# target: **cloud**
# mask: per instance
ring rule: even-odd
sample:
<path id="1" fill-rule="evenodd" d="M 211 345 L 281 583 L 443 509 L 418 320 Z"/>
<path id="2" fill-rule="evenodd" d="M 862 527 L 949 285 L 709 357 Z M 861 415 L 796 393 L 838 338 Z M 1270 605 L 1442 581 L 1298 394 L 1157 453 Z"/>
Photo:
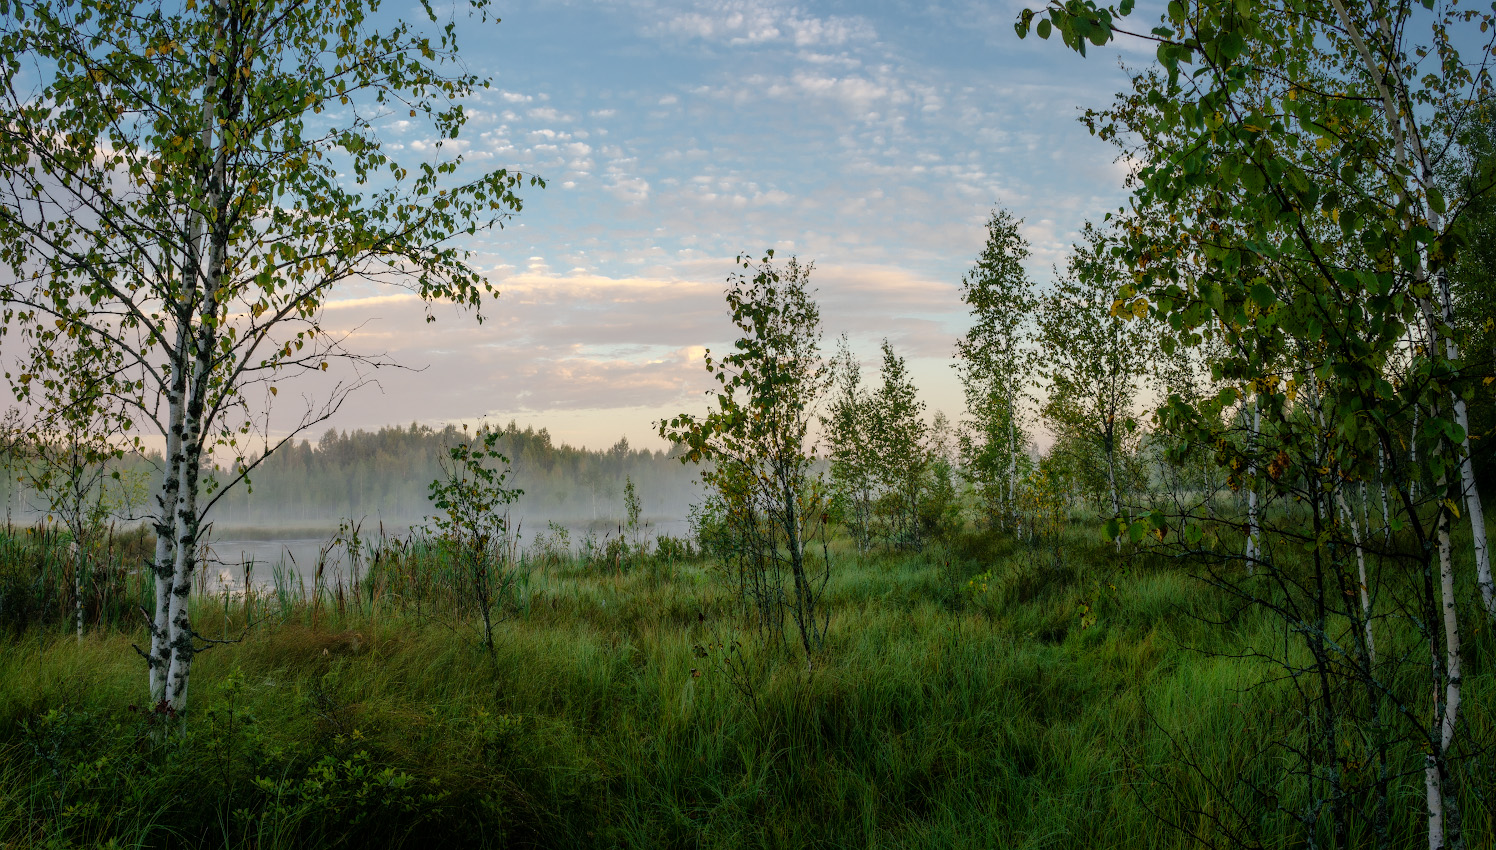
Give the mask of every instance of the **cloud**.
<path id="1" fill-rule="evenodd" d="M 697 3 L 687 10 L 667 5 L 651 8 L 659 18 L 644 27 L 646 33 L 742 46 L 784 43 L 800 47 L 822 47 L 843 45 L 853 41 L 870 41 L 876 38 L 876 30 L 866 18 L 859 16 L 815 16 L 796 6 L 769 0 L 716 0 L 712 2 Z"/>
<path id="2" fill-rule="evenodd" d="M 570 116 L 553 107 L 538 107 L 527 110 L 526 115 L 532 120 L 548 122 L 552 122 L 567 123 L 575 120 L 573 116 Z"/>
<path id="3" fill-rule="evenodd" d="M 627 176 L 620 174 L 613 174 L 606 190 L 617 199 L 626 203 L 633 204 L 641 203 L 649 198 L 651 188 L 648 180 L 635 176 Z"/>

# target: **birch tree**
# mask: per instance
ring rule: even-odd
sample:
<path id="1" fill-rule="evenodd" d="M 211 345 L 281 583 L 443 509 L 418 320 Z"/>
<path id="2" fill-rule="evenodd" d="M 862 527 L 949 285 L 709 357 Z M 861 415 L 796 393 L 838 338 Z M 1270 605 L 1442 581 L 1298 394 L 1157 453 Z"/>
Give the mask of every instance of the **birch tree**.
<path id="1" fill-rule="evenodd" d="M 471 73 L 453 72 L 458 24 L 426 5 L 427 28 L 400 21 L 379 25 L 379 0 L 229 0 L 123 3 L 83 0 L 55 4 L 22 0 L 7 7 L 0 35 L 6 133 L 0 140 L 0 256 L 13 274 L 1 293 L 6 331 L 34 350 L 67 335 L 98 351 L 122 352 L 127 362 L 119 384 L 133 388 L 132 404 L 165 442 L 165 464 L 156 493 L 155 610 L 150 617 L 149 688 L 159 709 L 183 712 L 193 657 L 205 645 L 192 627 L 188 602 L 201 521 L 223 490 L 205 493 L 204 462 L 214 451 L 236 457 L 230 485 L 246 476 L 250 435 L 268 432 L 265 410 L 281 382 L 297 371 L 322 371 L 341 359 L 366 368 L 383 362 L 350 350 L 321 312 L 345 281 L 404 289 L 426 303 L 440 298 L 475 310 L 491 289 L 452 240 L 495 226 L 519 209 L 522 175 L 503 169 L 460 179 L 463 160 L 450 146 L 468 119 L 460 101 L 487 82 Z M 398 117 L 428 128 L 436 153 L 422 162 L 400 162 L 385 153 L 379 128 Z M 323 407 L 310 406 L 301 426 L 327 416 L 358 379 L 339 384 Z M 466 5 L 486 21 L 486 0 Z"/>
<path id="2" fill-rule="evenodd" d="M 987 222 L 987 240 L 975 265 L 963 278 L 961 292 L 974 323 L 957 345 L 955 365 L 965 393 L 967 414 L 960 437 L 963 468 L 985 503 L 989 518 L 1011 525 L 1015 519 L 1016 489 L 1029 442 L 1025 409 L 1033 364 L 1033 313 L 1038 303 L 1023 263 L 1030 257 L 1029 243 L 1018 231 L 1023 222 L 1005 209 L 993 210 Z"/>
<path id="3" fill-rule="evenodd" d="M 808 666 L 822 644 L 828 622 L 818 603 L 830 576 L 830 560 L 823 541 L 827 512 L 823 482 L 813 468 L 816 448 L 809 429 L 828 385 L 828 369 L 820 354 L 820 313 L 808 286 L 813 264 L 801 264 L 793 257 L 781 267 L 774 264 L 772 249 L 758 261 L 741 254 L 737 260 L 740 270 L 729 277 L 726 299 L 739 334 L 731 353 L 716 359 L 708 350 L 704 364 L 721 388 L 710 392 L 714 404 L 706 415 L 682 414 L 659 423 L 660 436 L 686 447 L 681 462 L 704 463 L 703 481 L 729 513 L 728 520 L 743 545 L 738 554 L 750 575 L 744 585 L 755 588 L 761 622 L 775 624 L 774 611 L 788 609 L 796 625 Z M 809 544 L 819 534 L 824 545 L 819 559 L 810 551 Z M 793 584 L 786 591 L 780 577 L 786 567 Z"/>
<path id="4" fill-rule="evenodd" d="M 62 339 L 58 347 L 38 352 L 29 369 L 49 375 L 32 386 L 24 399 L 35 409 L 30 424 L 17 429 L 24 446 L 23 482 L 44 501 L 36 506 L 45 512 L 48 522 L 56 518 L 68 532 L 73 582 L 74 623 L 77 640 L 84 637 L 85 593 L 92 564 L 91 554 L 109 511 L 106 495 L 111 463 L 120 457 L 127 443 L 123 433 L 132 424 L 108 392 L 109 380 L 92 372 L 101 364 L 88 353 Z M 118 365 L 119 357 L 116 353 L 102 365 Z M 37 360 L 56 368 L 45 369 Z"/>
<path id="5" fill-rule="evenodd" d="M 1123 515 L 1118 470 L 1124 456 L 1134 450 L 1140 431 L 1135 415 L 1135 402 L 1156 344 L 1145 321 L 1128 321 L 1135 316 L 1135 302 L 1120 302 L 1116 296 L 1123 273 L 1112 261 L 1104 232 L 1087 223 L 1067 262 L 1067 271 L 1040 301 L 1038 374 L 1043 378 L 1048 393 L 1041 412 L 1058 436 L 1075 440 L 1100 454 L 1107 497 L 1112 516 Z"/>
<path id="6" fill-rule="evenodd" d="M 1455 224 L 1467 199 L 1449 199 L 1433 180 L 1441 156 L 1492 88 L 1483 58 L 1490 55 L 1492 14 L 1443 6 L 1426 15 L 1412 4 L 1282 3 L 1246 4 L 1199 0 L 1171 3 L 1155 28 L 1132 33 L 1157 42 L 1158 72 L 1135 76 L 1134 92 L 1090 120 L 1098 134 L 1130 143 L 1143 155 L 1118 252 L 1134 275 L 1117 293 L 1182 334 L 1217 326 L 1238 341 L 1212 369 L 1234 383 L 1198 405 L 1171 404 L 1174 422 L 1212 431 L 1207 419 L 1251 393 L 1274 411 L 1277 454 L 1267 466 L 1268 477 L 1286 483 L 1295 464 L 1302 463 L 1315 539 L 1304 548 L 1315 584 L 1256 599 L 1275 611 L 1305 636 L 1321 681 L 1319 740 L 1310 753 L 1326 819 L 1343 835 L 1349 803 L 1332 731 L 1347 721 L 1333 705 L 1331 671 L 1343 671 L 1365 688 L 1370 705 L 1393 707 L 1424 755 L 1425 802 L 1430 850 L 1465 845 L 1451 760 L 1461 704 L 1461 656 L 1449 532 L 1462 504 L 1476 527 L 1476 561 L 1484 558 L 1484 529 L 1469 461 L 1467 416 L 1459 388 L 1465 363 L 1450 330 L 1453 312 L 1446 268 L 1458 249 Z M 1373 672 L 1367 649 L 1333 649 L 1325 638 L 1326 584 L 1341 575 L 1324 497 L 1338 480 L 1365 480 L 1382 463 L 1400 504 L 1389 523 L 1410 539 L 1388 558 L 1406 568 L 1413 595 L 1399 606 L 1427 649 L 1426 709 Z M 1131 1 L 1111 8 L 1080 0 L 1021 15 L 1017 31 L 1060 36 L 1080 53 L 1125 32 Z M 1433 492 L 1422 499 L 1401 450 L 1406 440 L 1434 478 Z M 1462 62 L 1452 31 L 1474 33 L 1479 24 L 1482 61 Z M 1371 825 L 1384 845 L 1389 780 L 1383 772 Z M 1367 716 L 1375 758 L 1385 765 L 1385 714 Z M 1295 394 L 1312 387 L 1324 418 L 1292 414 Z M 1274 371 L 1271 360 L 1286 353 L 1310 368 L 1291 377 Z M 1400 351 L 1421 336 L 1403 380 L 1393 372 Z M 1360 606 L 1351 604 L 1344 614 L 1355 625 Z M 1412 433 L 1402 430 L 1404 411 L 1412 412 Z M 1335 594 L 1342 601 L 1356 596 L 1347 586 Z"/>
<path id="7" fill-rule="evenodd" d="M 924 403 L 918 399 L 917 390 L 908 374 L 905 362 L 885 338 L 881 345 L 880 385 L 871 398 L 870 434 L 885 537 L 891 545 L 898 547 L 918 547 L 920 543 L 920 511 L 926 485 L 929 460 L 926 443 L 928 428 L 923 418 Z"/>
<path id="8" fill-rule="evenodd" d="M 842 336 L 829 368 L 830 392 L 825 413 L 820 420 L 826 440 L 833 499 L 859 550 L 864 552 L 870 544 L 874 495 L 874 471 L 877 461 L 871 436 L 872 398 L 862 381 L 860 364 Z"/>

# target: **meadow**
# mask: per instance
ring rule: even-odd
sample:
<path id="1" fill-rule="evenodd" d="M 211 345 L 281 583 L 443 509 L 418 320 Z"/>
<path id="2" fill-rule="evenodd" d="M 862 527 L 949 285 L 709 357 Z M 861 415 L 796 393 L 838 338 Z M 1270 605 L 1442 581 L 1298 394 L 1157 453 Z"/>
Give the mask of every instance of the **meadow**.
<path id="1" fill-rule="evenodd" d="M 138 599 L 146 585 L 127 568 L 129 540 L 117 543 L 112 576 L 96 575 L 84 638 L 74 636 L 62 580 L 60 541 L 12 529 L 0 555 L 0 847 L 792 847 L 983 848 L 1369 845 L 1364 831 L 1331 837 L 1303 826 L 1304 777 L 1291 766 L 1304 727 L 1303 706 L 1281 668 L 1242 657 L 1255 647 L 1293 644 L 1281 622 L 1231 605 L 1180 561 L 1149 551 L 1115 551 L 1089 522 L 1073 522 L 1057 546 L 1031 547 L 994 534 L 963 533 L 915 552 L 859 552 L 844 538 L 833 543 L 826 646 L 808 662 L 794 648 L 746 629 L 717 567 L 686 544 L 578 553 L 553 541 L 517 559 L 497 609 L 492 652 L 440 549 L 427 542 L 367 544 L 357 589 L 341 580 L 193 599 L 195 629 L 212 648 L 200 654 L 187 717 L 147 705 Z M 1466 834 L 1476 847 L 1494 834 L 1492 635 L 1480 628 L 1468 639 L 1458 764 Z M 1408 743 L 1393 745 L 1395 846 L 1418 847 L 1423 838 L 1421 753 Z"/>

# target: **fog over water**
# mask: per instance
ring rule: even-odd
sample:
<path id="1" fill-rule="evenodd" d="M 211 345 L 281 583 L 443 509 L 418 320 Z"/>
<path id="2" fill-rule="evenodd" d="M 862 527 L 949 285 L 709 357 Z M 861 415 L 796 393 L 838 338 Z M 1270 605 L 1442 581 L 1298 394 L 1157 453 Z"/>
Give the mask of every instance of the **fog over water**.
<path id="1" fill-rule="evenodd" d="M 215 527 L 207 543 L 204 571 L 210 591 L 242 589 L 247 575 L 256 588 L 272 586 L 277 568 L 284 570 L 284 575 L 311 587 L 319 561 L 324 564 L 324 578 L 331 584 L 340 578 L 345 584 L 352 579 L 352 567 L 346 544 L 339 540 L 340 527 L 333 525 L 320 529 L 290 526 L 280 527 Z M 539 516 L 532 517 L 513 512 L 521 550 L 529 551 L 537 534 L 551 535 L 551 522 L 565 529 L 575 551 L 590 534 L 601 544 L 611 537 L 628 534 L 623 519 L 615 517 L 597 521 Z M 640 539 L 651 541 L 661 534 L 682 538 L 690 534 L 690 521 L 684 510 L 676 517 L 642 517 Z M 366 518 L 359 532 L 364 553 L 381 539 L 381 527 Z M 387 539 L 403 538 L 424 533 L 419 526 L 385 524 L 382 531 Z"/>
<path id="2" fill-rule="evenodd" d="M 353 432 L 328 431 L 318 439 L 288 443 L 253 470 L 248 487 L 242 482 L 221 494 L 207 516 L 204 571 L 208 590 L 242 587 L 249 562 L 251 581 L 258 586 L 270 585 L 277 566 L 310 585 L 320 560 L 326 579 L 351 579 L 347 546 L 339 542 L 340 526 L 356 526 L 364 548 L 380 540 L 419 534 L 434 512 L 428 495 L 432 481 L 444 476 L 442 465 L 450 448 L 475 436 L 451 426 L 440 430 L 414 424 Z M 545 429 L 501 428 L 496 447 L 509 460 L 504 487 L 523 491 L 509 507 L 510 518 L 522 549 L 529 549 L 541 534 L 553 537 L 552 524 L 564 530 L 574 551 L 589 537 L 601 543 L 625 531 L 625 487 L 632 482 L 641 508 L 640 538 L 689 535 L 689 508 L 701 500 L 699 470 L 661 452 L 634 449 L 623 439 L 603 451 L 554 444 Z M 135 525 L 146 512 L 159 458 L 132 457 L 120 463 L 121 481 L 133 484 L 133 492 L 112 494 L 118 524 Z M 6 514 L 12 523 L 31 524 L 45 520 L 46 498 L 25 488 L 24 475 L 9 467 L 2 471 Z M 221 469 L 214 474 L 220 482 L 229 476 Z"/>

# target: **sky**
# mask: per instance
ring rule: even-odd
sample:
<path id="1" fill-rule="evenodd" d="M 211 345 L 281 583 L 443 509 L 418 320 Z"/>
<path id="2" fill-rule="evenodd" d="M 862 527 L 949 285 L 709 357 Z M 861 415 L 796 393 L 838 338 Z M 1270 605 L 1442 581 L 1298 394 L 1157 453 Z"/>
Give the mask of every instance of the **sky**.
<path id="1" fill-rule="evenodd" d="M 461 242 L 502 296 L 484 308 L 485 322 L 444 307 L 428 325 L 418 301 L 386 293 L 350 291 L 328 309 L 330 326 L 355 329 L 351 348 L 384 353 L 407 368 L 383 371 L 346 402 L 329 424 L 347 429 L 396 424 L 495 421 L 547 427 L 558 441 L 603 448 L 626 436 L 632 445 L 664 448 L 653 423 L 677 413 L 707 410 L 703 349 L 726 349 L 734 338 L 722 291 L 739 253 L 791 255 L 810 263 L 828 352 L 842 333 L 875 374 L 879 343 L 885 336 L 907 361 L 928 407 L 959 419 L 964 402 L 952 366 L 953 345 L 969 324 L 958 287 L 985 242 L 985 220 L 998 204 L 1018 215 L 1034 251 L 1029 271 L 1043 287 L 1082 226 L 1124 203 L 1123 169 L 1113 148 L 1089 135 L 1076 117 L 1127 87 L 1120 59 L 1137 66 L 1150 60 L 1148 49 L 1094 49 L 1083 59 L 1055 41 L 1019 40 L 1012 27 L 1022 3 L 949 0 L 790 3 L 773 0 L 527 0 L 497 3 L 501 23 L 464 22 L 460 29 L 462 61 L 493 85 L 464 103 L 471 118 L 457 145 L 473 166 L 539 173 L 549 185 L 523 190 L 524 210 L 503 228 Z M 419 127 L 398 121 L 384 128 L 387 153 L 416 161 L 434 154 Z"/>

